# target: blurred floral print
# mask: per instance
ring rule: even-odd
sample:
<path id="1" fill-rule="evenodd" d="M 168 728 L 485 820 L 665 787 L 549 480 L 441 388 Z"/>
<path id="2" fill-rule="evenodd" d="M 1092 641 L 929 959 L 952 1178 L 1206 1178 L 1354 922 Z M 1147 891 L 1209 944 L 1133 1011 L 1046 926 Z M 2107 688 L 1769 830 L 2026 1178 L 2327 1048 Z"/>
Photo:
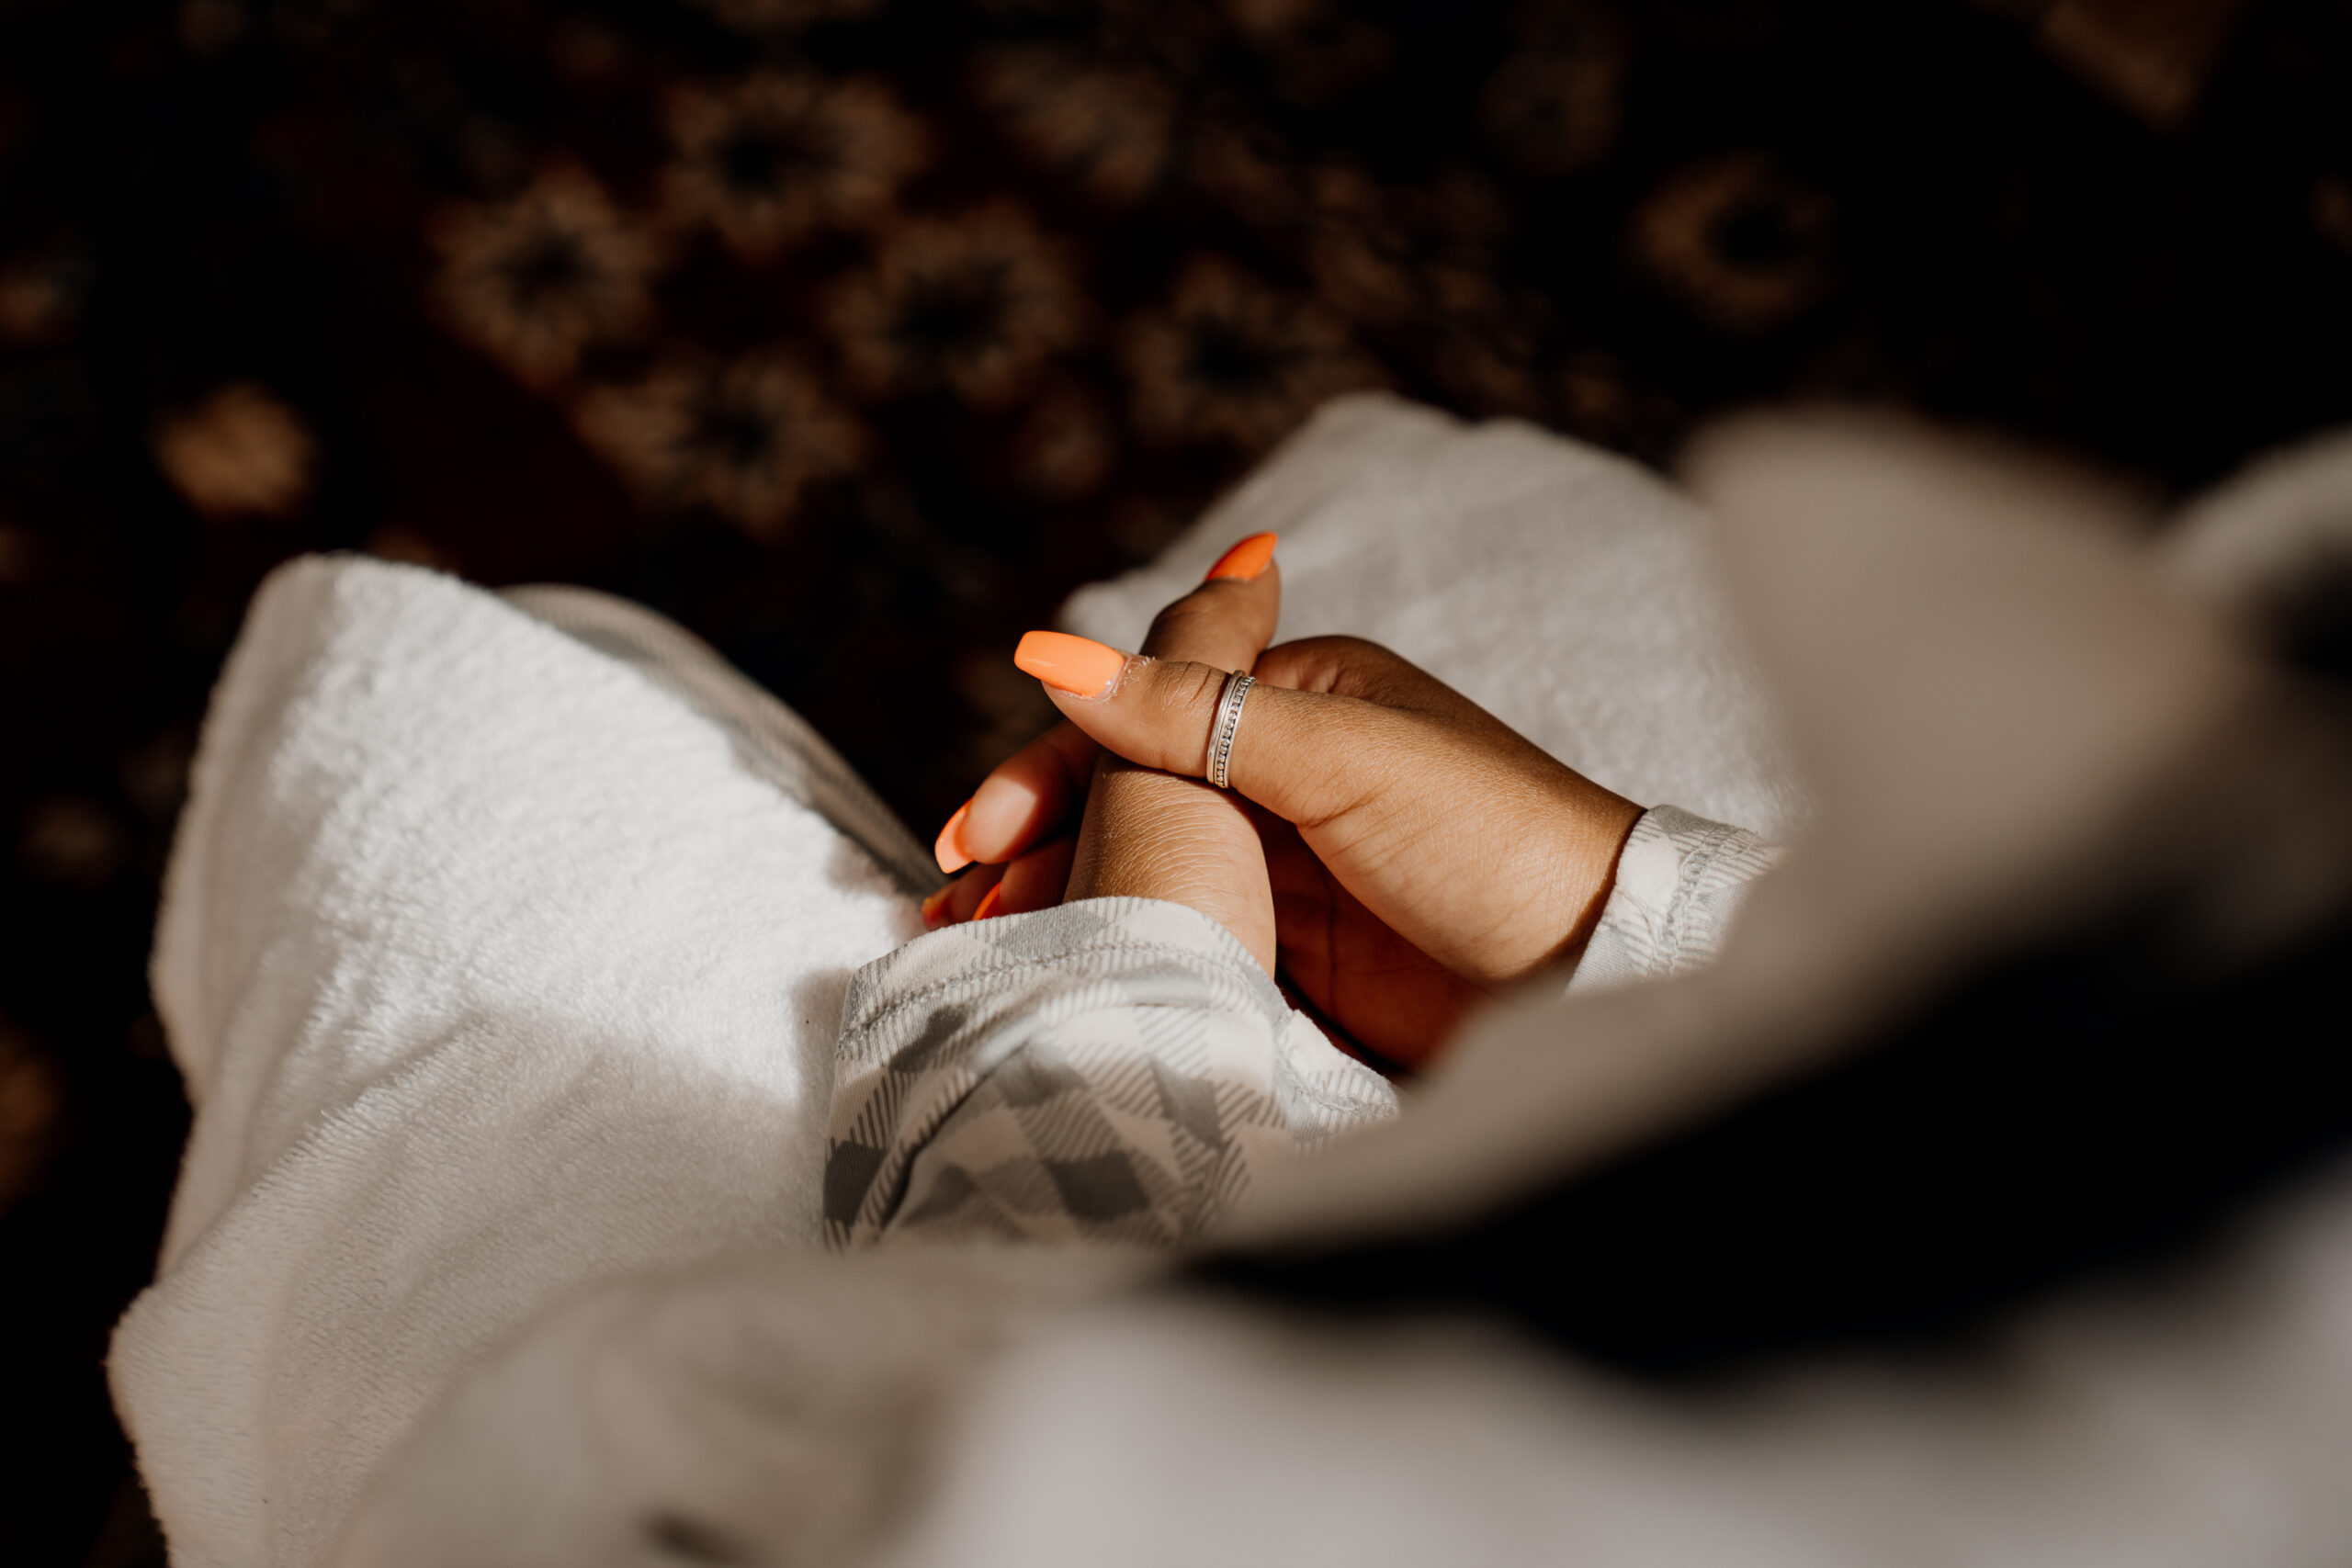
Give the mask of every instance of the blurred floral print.
<path id="1" fill-rule="evenodd" d="M 652 233 L 617 210 L 596 178 L 575 164 L 552 167 L 512 199 L 498 204 L 454 206 L 437 215 L 429 237 L 441 260 L 435 298 L 448 329 L 535 389 L 549 389 L 568 378 L 592 344 L 636 336 L 652 319 L 650 287 L 662 255 Z"/>
<path id="2" fill-rule="evenodd" d="M 1189 262 L 1166 306 L 1137 317 L 1125 331 L 1125 356 L 1134 388 L 1133 417 L 1143 439 L 1163 443 L 1225 441 L 1243 450 L 1260 450 L 1296 425 L 1316 405 L 1341 392 L 1377 386 L 1382 377 L 1374 363 L 1356 349 L 1341 319 L 1312 299 L 1284 296 L 1219 257 L 1203 255 Z"/>
<path id="3" fill-rule="evenodd" d="M 676 220 L 710 222 L 736 254 L 749 263 L 761 264 L 821 225 L 855 226 L 887 212 L 906 178 L 925 161 L 926 146 L 921 123 L 899 107 L 887 89 L 868 79 L 834 83 L 809 73 L 763 72 L 731 86 L 690 85 L 677 89 L 668 108 L 668 130 L 678 153 L 663 177 L 664 209 Z"/>
<path id="4" fill-rule="evenodd" d="M 854 468 L 870 446 L 862 426 L 829 400 L 819 380 L 786 351 L 763 348 L 723 362 L 690 357 L 667 359 L 635 385 L 598 388 L 583 397 L 575 416 L 582 437 L 616 468 L 646 505 L 660 512 L 703 504 L 755 536 L 773 536 L 787 523 L 808 482 Z"/>
<path id="5" fill-rule="evenodd" d="M 1010 202 L 998 202 L 948 218 L 907 218 L 879 235 L 875 264 L 837 288 L 828 317 L 852 384 L 870 397 L 943 388 L 978 405 L 1001 406 L 1021 394 L 1048 356 L 1076 344 L 1082 328 L 1083 308 L 1067 246 L 1043 233 L 1024 211 Z"/>

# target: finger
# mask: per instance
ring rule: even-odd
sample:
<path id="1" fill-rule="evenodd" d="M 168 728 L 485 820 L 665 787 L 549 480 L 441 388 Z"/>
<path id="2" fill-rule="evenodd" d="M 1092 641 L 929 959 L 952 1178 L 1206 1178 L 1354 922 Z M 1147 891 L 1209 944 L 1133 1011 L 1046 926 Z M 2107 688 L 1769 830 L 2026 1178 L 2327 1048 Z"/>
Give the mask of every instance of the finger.
<path id="1" fill-rule="evenodd" d="M 1227 765 L 1228 786 L 1293 823 L 1318 823 L 1361 804 L 1371 786 L 1414 753 L 1446 744 L 1428 717 L 1352 698 L 1260 684 L 1247 694 Z M 1015 662 L 1044 683 L 1050 700 L 1077 726 L 1112 752 L 1139 766 L 1193 778 L 1204 777 L 1211 730 L 1229 671 L 1209 664 L 1127 654 L 1066 634 L 1031 633 L 1023 642 Z"/>
<path id="2" fill-rule="evenodd" d="M 1002 863 L 1050 836 L 1078 812 L 1091 776 L 1098 746 L 1081 729 L 1060 722 L 992 770 L 973 795 L 949 819 L 937 837 L 933 852 L 942 869 L 950 874 L 974 862 Z"/>
<path id="3" fill-rule="evenodd" d="M 1276 536 L 1264 533 L 1243 540 L 1227 552 L 1196 588 L 1161 609 L 1144 639 L 1142 651 L 1155 658 L 1196 661 L 1228 671 L 1248 670 L 1274 636 L 1281 603 L 1281 571 L 1272 558 Z"/>
<path id="4" fill-rule="evenodd" d="M 1068 886 L 1069 898 L 1128 897 L 1154 898 L 1187 905 L 1220 921 L 1272 972 L 1274 957 L 1273 915 L 1260 839 L 1240 801 L 1196 781 L 1105 757 L 1092 788 Z"/>
<path id="5" fill-rule="evenodd" d="M 1279 614 L 1281 573 L 1270 561 L 1256 578 L 1211 578 L 1166 607 L 1155 618 L 1136 661 L 1147 665 L 1156 660 L 1215 665 L 1220 674 L 1250 668 L 1271 638 Z M 1014 653 L 1014 664 L 1056 692 L 1084 696 L 1109 696 L 1130 658 L 1092 639 L 1057 631 L 1036 630 L 1024 634 Z"/>
<path id="6" fill-rule="evenodd" d="M 951 874 L 967 863 L 1007 862 L 1053 835 L 1080 807 L 1091 781 L 1097 747 L 1082 731 L 1065 722 L 999 765 L 940 830 L 933 851 L 942 868 Z M 1145 640 L 1148 652 L 1221 663 L 1228 669 L 1246 669 L 1272 637 L 1279 613 L 1280 575 L 1272 559 L 1278 536 L 1269 532 L 1247 537 L 1227 550 L 1193 592 L 1163 609 Z"/>
<path id="7" fill-rule="evenodd" d="M 1439 763 L 1431 777 L 1443 777 L 1468 743 L 1498 761 L 1508 759 L 1531 774 L 1564 771 L 1536 747 L 1475 703 L 1389 649 L 1359 638 L 1327 636 L 1268 648 L 1257 659 L 1227 763 L 1227 785 L 1289 821 L 1312 826 L 1340 818 L 1396 777 Z M 1114 753 L 1143 766 L 1199 777 L 1205 775 L 1209 736 L 1224 690 L 1224 671 L 1116 651 L 1082 639 L 1065 638 L 1035 669 L 1058 709 Z"/>
<path id="8" fill-rule="evenodd" d="M 1510 978 L 1574 950 L 1599 914 L 1598 898 L 1639 808 L 1566 768 L 1496 721 L 1475 732 L 1446 714 L 1388 707 L 1358 698 L 1260 684 L 1248 690 L 1227 764 L 1231 790 L 1297 826 L 1317 855 L 1372 913 L 1437 963 L 1475 979 Z M 1146 770 L 1200 777 L 1227 674 L 1207 665 L 1151 660 L 1089 644 L 1062 657 L 1046 689 L 1056 706 L 1116 756 Z M 1542 845 L 1543 870 L 1525 895 L 1494 896 L 1493 857 L 1515 844 Z M 1467 812 L 1479 830 L 1458 832 Z M 1083 696 L 1067 686 L 1097 682 Z"/>
<path id="9" fill-rule="evenodd" d="M 1005 866 L 979 864 L 939 889 L 924 900 L 921 909 L 926 930 L 933 930 L 971 919 L 1005 874 Z"/>
<path id="10" fill-rule="evenodd" d="M 1097 763 L 1066 894 L 1071 898 L 1120 896 L 1159 898 L 1190 906 L 1225 925 L 1270 974 L 1274 966 L 1273 916 L 1257 834 L 1233 797 L 1184 777 L 1103 759 Z M 1145 641 L 1159 658 L 1212 661 L 1219 671 L 1246 670 L 1272 636 L 1280 604 L 1280 574 L 1272 558 L 1275 539 L 1264 535 L 1242 542 L 1216 565 L 1200 586 L 1160 612 Z M 1107 655 L 1115 670 L 1124 660 L 1099 644 L 1057 634 L 1034 634 L 1024 638 L 1015 661 L 1035 674 L 1066 655 L 1083 664 Z"/>
<path id="11" fill-rule="evenodd" d="M 1062 902 L 1077 845 L 1075 838 L 1062 836 L 1011 861 L 998 885 L 995 905 L 976 918 L 1023 913 L 1054 907 Z"/>
<path id="12" fill-rule="evenodd" d="M 1371 913 L 1432 961 L 1481 982 L 1510 978 L 1577 952 L 1593 924 L 1639 807 L 1577 773 L 1487 715 L 1456 713 L 1437 682 L 1412 677 L 1424 706 L 1402 707 L 1326 691 L 1253 684 L 1227 732 L 1227 781 L 1234 792 L 1296 825 L 1317 856 Z M 1135 655 L 1065 637 L 1016 660 L 1044 682 L 1056 707 L 1115 756 L 1140 768 L 1191 778 L 1202 776 L 1227 681 L 1226 671 L 1202 663 Z M 1388 680 L 1405 681 L 1400 661 L 1382 665 Z"/>
<path id="13" fill-rule="evenodd" d="M 1354 637 L 1325 636 L 1274 645 L 1262 652 L 1250 671 L 1261 682 L 1283 688 L 1359 698 L 1383 706 L 1437 714 L 1466 722 L 1499 723 L 1476 704 L 1385 647 Z"/>

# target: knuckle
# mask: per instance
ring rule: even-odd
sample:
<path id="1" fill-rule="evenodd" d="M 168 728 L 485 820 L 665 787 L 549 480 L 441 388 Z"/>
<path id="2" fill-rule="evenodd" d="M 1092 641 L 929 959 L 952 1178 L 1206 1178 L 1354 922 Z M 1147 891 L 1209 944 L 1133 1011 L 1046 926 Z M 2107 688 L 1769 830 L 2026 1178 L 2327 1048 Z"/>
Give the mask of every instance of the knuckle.
<path id="1" fill-rule="evenodd" d="M 1158 667 L 1150 728 L 1156 755 L 1150 759 L 1151 765 L 1183 773 L 1196 773 L 1202 765 L 1205 736 L 1227 678 L 1226 672 L 1200 664 L 1180 663 Z"/>
<path id="2" fill-rule="evenodd" d="M 1156 652 L 1168 646 L 1181 646 L 1187 633 L 1198 629 L 1216 614 L 1213 607 L 1202 602 L 1196 593 L 1168 604 L 1155 616 L 1148 636 L 1148 648 Z"/>
<path id="3" fill-rule="evenodd" d="M 1385 671 L 1397 662 L 1396 656 L 1384 646 L 1355 636 L 1329 635 L 1299 639 L 1271 649 L 1260 664 L 1268 668 L 1261 676 L 1273 683 L 1307 691 L 1352 693 L 1374 672 Z"/>
<path id="4" fill-rule="evenodd" d="M 1168 681 L 1160 694 L 1163 712 L 1173 717 L 1200 716 L 1204 720 L 1222 694 L 1227 673 L 1204 665 L 1188 664 L 1164 666 Z"/>

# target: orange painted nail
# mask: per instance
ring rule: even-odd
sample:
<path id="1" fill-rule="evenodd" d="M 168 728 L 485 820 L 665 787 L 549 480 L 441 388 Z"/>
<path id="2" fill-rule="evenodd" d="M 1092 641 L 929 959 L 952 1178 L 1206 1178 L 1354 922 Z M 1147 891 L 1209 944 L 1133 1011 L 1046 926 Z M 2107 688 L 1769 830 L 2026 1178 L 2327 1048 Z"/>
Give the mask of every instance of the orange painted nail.
<path id="1" fill-rule="evenodd" d="M 921 906 L 921 915 L 927 929 L 933 929 L 939 922 L 939 916 L 955 890 L 952 883 L 940 888 L 923 899 Z"/>
<path id="2" fill-rule="evenodd" d="M 960 842 L 959 830 L 967 817 L 970 804 L 968 800 L 954 813 L 941 830 L 934 843 L 934 857 L 943 873 L 952 874 L 971 862 L 973 857 L 964 852 Z"/>
<path id="3" fill-rule="evenodd" d="M 1002 899 L 1003 888 L 1001 882 L 989 889 L 974 911 L 972 919 L 976 920 L 988 919 L 996 913 Z"/>
<path id="4" fill-rule="evenodd" d="M 1251 581 L 1261 575 L 1272 560 L 1279 537 L 1276 533 L 1265 532 L 1246 537 L 1230 547 L 1206 572 L 1204 581 L 1223 579 Z"/>
<path id="5" fill-rule="evenodd" d="M 1091 639 L 1052 631 L 1032 631 L 1023 635 L 1012 659 L 1018 668 L 1053 688 L 1076 695 L 1092 697 L 1106 692 L 1124 670 L 1126 656 Z"/>

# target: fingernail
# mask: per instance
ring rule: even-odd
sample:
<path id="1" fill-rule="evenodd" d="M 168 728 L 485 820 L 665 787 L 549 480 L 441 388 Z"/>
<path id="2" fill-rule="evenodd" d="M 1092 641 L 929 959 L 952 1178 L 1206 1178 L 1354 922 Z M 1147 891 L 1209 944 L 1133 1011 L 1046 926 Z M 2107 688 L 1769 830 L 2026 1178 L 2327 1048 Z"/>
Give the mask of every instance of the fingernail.
<path id="1" fill-rule="evenodd" d="M 968 799 L 950 818 L 941 830 L 934 843 L 934 857 L 943 873 L 952 874 L 971 863 L 973 857 L 964 852 L 960 843 L 959 831 L 969 811 L 970 804 Z"/>
<path id="2" fill-rule="evenodd" d="M 940 922 L 940 917 L 954 891 L 953 883 L 939 888 L 922 901 L 921 913 L 926 929 L 935 929 Z"/>
<path id="3" fill-rule="evenodd" d="M 1114 649 L 1090 639 L 1052 631 L 1032 631 L 1023 635 L 1012 659 L 1017 667 L 1047 685 L 1074 695 L 1093 697 L 1106 692 L 1124 670 L 1126 657 Z"/>
<path id="4" fill-rule="evenodd" d="M 1228 578 L 1250 581 L 1261 575 L 1272 560 L 1279 537 L 1276 533 L 1267 532 L 1249 536 L 1231 547 L 1206 572 L 1204 581 Z"/>
<path id="5" fill-rule="evenodd" d="M 996 913 L 1002 899 L 1003 885 L 1000 883 L 990 888 L 975 909 L 972 918 L 975 921 L 989 918 Z"/>

